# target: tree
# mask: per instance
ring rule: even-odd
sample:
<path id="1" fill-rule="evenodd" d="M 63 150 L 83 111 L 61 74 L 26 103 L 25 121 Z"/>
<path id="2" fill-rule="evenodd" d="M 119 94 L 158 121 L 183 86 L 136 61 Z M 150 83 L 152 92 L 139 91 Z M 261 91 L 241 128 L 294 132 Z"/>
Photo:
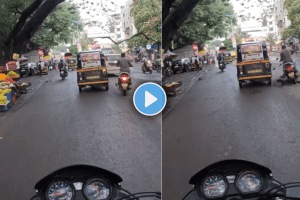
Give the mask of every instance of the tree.
<path id="1" fill-rule="evenodd" d="M 180 47 L 193 42 L 203 43 L 209 40 L 211 40 L 215 37 L 226 37 L 229 30 L 231 30 L 231 19 L 227 16 L 233 14 L 233 9 L 231 5 L 220 0 L 216 0 L 204 5 L 198 4 L 193 10 L 191 14 L 190 14 L 188 18 L 179 29 L 177 33 L 177 38 L 179 38 L 175 40 L 176 47 Z M 232 21 L 235 23 L 235 20 Z"/>
<path id="2" fill-rule="evenodd" d="M 223 41 L 225 48 L 226 46 L 227 50 L 230 50 L 228 51 L 235 49 L 233 47 L 232 40 L 230 39 L 226 39 L 225 41 L 224 39 L 224 43 Z"/>
<path id="3" fill-rule="evenodd" d="M 269 33 L 267 37 L 267 41 L 270 45 L 270 49 L 272 50 L 272 48 L 276 43 L 275 44 L 274 34 L 273 33 Z"/>
<path id="4" fill-rule="evenodd" d="M 174 36 L 176 35 L 178 30 L 188 18 L 192 11 L 196 5 L 203 6 L 204 6 L 213 2 L 217 0 L 190 0 L 186 1 L 178 0 L 165 0 L 163 1 L 162 16 L 162 48 L 166 51 L 170 46 Z M 221 1 L 225 1 L 227 0 L 223 0 Z"/>
<path id="5" fill-rule="evenodd" d="M 12 59 L 13 53 L 21 53 L 25 50 L 28 43 L 40 28 L 46 18 L 56 7 L 65 0 L 40 0 L 24 1 L 19 7 L 18 3 L 22 2 L 18 0 L 6 3 L 2 3 L 0 11 L 1 12 L 8 8 L 12 8 L 16 10 L 16 13 L 9 17 L 8 18 L 9 12 L 6 17 L 1 20 L 3 22 L 7 18 L 11 19 L 11 25 L 7 24 L 6 29 L 0 31 L 0 54 L 3 55 L 0 59 L 0 64 L 2 65 L 6 63 L 6 61 Z M 25 3 L 30 3 L 29 5 Z"/>
<path id="6" fill-rule="evenodd" d="M 32 39 L 36 47 L 41 47 L 47 49 L 49 49 L 61 43 L 73 43 L 73 39 L 76 38 L 77 33 L 76 26 L 72 21 L 80 21 L 79 11 L 75 8 L 75 4 L 70 3 L 66 2 L 57 7 L 46 19 L 41 28 L 37 33 Z M 82 30 L 82 26 L 80 25 L 78 30 Z"/>
<path id="7" fill-rule="evenodd" d="M 300 35 L 300 17 L 299 19 L 300 11 L 300 0 L 285 0 L 284 5 L 285 9 L 287 9 L 288 13 L 288 17 L 291 22 L 291 24 L 285 31 L 284 29 L 283 36 L 284 38 L 295 37 L 299 37 Z"/>
<path id="8" fill-rule="evenodd" d="M 132 38 L 129 42 L 129 46 L 133 47 L 147 45 L 145 44 L 154 43 L 160 41 L 161 41 L 161 6 L 161 0 L 134 0 L 132 6 L 131 11 L 131 15 L 132 15 L 134 19 L 134 23 L 138 33 L 142 33 L 136 37 Z"/>

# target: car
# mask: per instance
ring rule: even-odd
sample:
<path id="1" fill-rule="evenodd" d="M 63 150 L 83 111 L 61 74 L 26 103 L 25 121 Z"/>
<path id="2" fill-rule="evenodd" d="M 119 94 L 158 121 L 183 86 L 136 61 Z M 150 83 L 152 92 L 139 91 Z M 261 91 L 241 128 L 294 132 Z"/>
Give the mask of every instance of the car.
<path id="1" fill-rule="evenodd" d="M 119 75 L 120 71 L 120 67 L 117 66 L 117 62 L 120 57 L 121 57 L 120 54 L 107 54 L 105 55 L 107 67 L 107 73 L 111 75 Z"/>
<path id="2" fill-rule="evenodd" d="M 192 69 L 192 64 L 189 58 L 183 58 L 182 57 L 181 62 L 183 66 L 183 68 L 185 72 L 193 70 Z"/>
<path id="3" fill-rule="evenodd" d="M 25 64 L 21 64 L 20 67 L 20 77 L 23 77 L 24 75 L 27 76 L 31 76 L 36 75 L 38 74 L 38 70 L 37 67 L 35 63 L 23 63 Z"/>

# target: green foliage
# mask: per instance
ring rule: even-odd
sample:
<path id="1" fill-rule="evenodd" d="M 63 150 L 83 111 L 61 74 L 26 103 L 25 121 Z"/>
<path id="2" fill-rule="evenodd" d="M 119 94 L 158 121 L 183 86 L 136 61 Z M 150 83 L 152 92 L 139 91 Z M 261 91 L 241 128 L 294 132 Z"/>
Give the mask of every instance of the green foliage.
<path id="1" fill-rule="evenodd" d="M 132 6 L 131 10 L 131 14 L 133 17 L 135 22 L 135 26 L 137 30 L 138 33 L 144 33 L 148 38 L 148 40 L 145 36 L 141 35 L 138 36 L 133 38 L 129 41 L 129 46 L 132 47 L 143 46 L 150 43 L 151 44 L 161 40 L 161 7 L 162 1 L 160 0 L 134 0 Z"/>
<path id="2" fill-rule="evenodd" d="M 69 47 L 69 51 L 73 54 L 73 56 L 77 55 L 78 51 L 77 50 L 77 45 L 72 45 Z"/>
<path id="3" fill-rule="evenodd" d="M 298 37 L 299 39 L 300 35 L 299 33 L 300 31 L 300 0 L 285 0 L 284 5 L 288 12 L 288 17 L 291 22 L 291 24 L 283 33 L 283 38 Z"/>
<path id="4" fill-rule="evenodd" d="M 223 42 L 224 44 L 224 45 L 227 49 L 228 50 L 230 51 L 234 49 L 232 45 L 233 45 L 232 42 L 232 40 L 231 39 L 227 39 Z"/>
<path id="5" fill-rule="evenodd" d="M 20 16 L 20 13 L 34 1 L 32 0 L 0 0 L 0 25 L 1 29 L 0 32 L 3 36 L 7 37 L 14 26 L 17 22 Z"/>
<path id="6" fill-rule="evenodd" d="M 76 38 L 77 33 L 77 29 L 76 25 L 71 20 L 80 21 L 80 17 L 79 12 L 75 7 L 75 5 L 70 3 L 65 2 L 58 6 L 56 10 L 52 14 L 48 16 L 43 25 L 37 34 L 33 37 L 32 41 L 37 44 L 38 44 L 42 47 L 47 49 L 56 46 L 61 43 L 69 43 L 73 42 L 73 39 Z M 79 26 L 79 31 L 83 27 Z"/>
<path id="7" fill-rule="evenodd" d="M 215 37 L 221 37 L 226 36 L 227 31 L 231 30 L 230 26 L 231 22 L 229 15 L 233 14 L 233 7 L 229 4 L 220 0 L 215 0 L 205 4 L 199 4 L 193 9 L 193 11 L 183 25 L 179 30 L 178 36 L 176 41 L 175 39 L 175 46 L 183 46 L 190 43 L 195 42 L 203 43 L 209 40 L 211 40 Z M 232 21 L 233 25 L 235 22 L 235 18 Z"/>
<path id="8" fill-rule="evenodd" d="M 268 41 L 270 45 L 270 49 L 272 49 L 272 48 L 276 43 L 274 36 L 275 35 L 271 33 L 269 35 L 268 33 L 267 39 L 267 43 Z"/>
<path id="9" fill-rule="evenodd" d="M 121 53 L 122 51 L 119 45 L 117 44 L 113 44 L 112 46 L 112 50 L 116 52 L 117 53 Z"/>

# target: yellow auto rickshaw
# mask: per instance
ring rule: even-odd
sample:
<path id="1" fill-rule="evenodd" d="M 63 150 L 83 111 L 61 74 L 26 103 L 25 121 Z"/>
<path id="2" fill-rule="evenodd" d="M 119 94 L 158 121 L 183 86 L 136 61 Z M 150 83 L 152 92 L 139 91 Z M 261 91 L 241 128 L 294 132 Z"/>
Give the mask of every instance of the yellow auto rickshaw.
<path id="1" fill-rule="evenodd" d="M 265 43 L 263 42 L 249 42 L 251 43 L 246 43 L 238 44 L 237 49 L 237 76 L 239 83 L 239 87 L 241 88 L 243 87 L 243 83 L 247 81 L 254 81 L 256 80 L 261 81 L 268 81 L 268 85 L 271 85 L 272 78 L 272 74 L 271 65 L 267 51 L 267 47 Z"/>
<path id="2" fill-rule="evenodd" d="M 93 51 L 89 51 L 79 52 L 77 56 L 77 81 L 79 89 L 79 92 L 82 92 L 82 89 L 87 86 L 92 86 L 90 87 L 99 86 L 104 86 L 106 91 L 109 89 L 109 83 L 107 69 L 103 52 L 100 50 L 97 50 Z"/>
<path id="3" fill-rule="evenodd" d="M 226 64 L 234 62 L 233 61 L 233 60 L 230 52 L 226 51 L 223 53 L 224 59 L 225 57 Z"/>

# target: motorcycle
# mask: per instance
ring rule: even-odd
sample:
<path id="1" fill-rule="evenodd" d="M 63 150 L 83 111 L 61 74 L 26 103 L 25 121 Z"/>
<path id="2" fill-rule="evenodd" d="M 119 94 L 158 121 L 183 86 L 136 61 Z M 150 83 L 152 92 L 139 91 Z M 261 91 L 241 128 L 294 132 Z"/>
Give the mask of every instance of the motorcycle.
<path id="1" fill-rule="evenodd" d="M 159 74 L 161 72 L 161 68 L 160 59 L 156 59 L 158 60 L 154 60 L 152 64 L 153 68 L 153 70 L 156 70 Z"/>
<path id="2" fill-rule="evenodd" d="M 296 84 L 297 74 L 296 75 L 297 71 L 295 68 L 294 64 L 290 62 L 288 62 L 284 64 L 284 76 L 287 80 L 287 81 L 292 83 L 295 84 Z M 282 67 L 283 63 L 284 62 L 281 62 L 280 67 Z"/>
<path id="3" fill-rule="evenodd" d="M 283 184 L 276 180 L 272 175 L 272 171 L 265 167 L 252 162 L 241 160 L 225 160 L 213 164 L 205 168 L 192 177 L 189 183 L 195 186 L 193 188 L 182 200 L 238 200 L 242 199 L 255 200 L 273 200 L 300 199 L 300 184 L 299 182 Z"/>
<path id="4" fill-rule="evenodd" d="M 221 71 L 222 73 L 226 67 L 226 64 L 224 62 L 220 62 L 219 64 L 219 68 Z"/>
<path id="5" fill-rule="evenodd" d="M 131 90 L 132 89 L 131 78 L 129 73 L 125 72 L 121 72 L 118 78 L 118 83 L 116 83 L 116 85 L 123 94 L 125 96 L 127 95 L 127 91 Z"/>
<path id="6" fill-rule="evenodd" d="M 151 74 L 152 74 L 152 65 L 151 61 L 145 58 L 142 60 L 142 68 L 141 66 L 143 73 L 148 72 Z"/>
<path id="7" fill-rule="evenodd" d="M 62 79 L 63 81 L 68 75 L 67 70 L 65 69 L 60 71 L 60 76 Z"/>
<path id="8" fill-rule="evenodd" d="M 38 182 L 35 186 L 36 192 L 35 196 L 30 199 L 33 200 L 94 200 L 98 199 L 107 200 L 137 200 L 143 198 L 147 198 L 151 197 L 154 199 L 161 199 L 161 192 L 141 192 L 133 194 L 126 190 L 121 187 L 122 178 L 118 175 L 106 170 L 97 167 L 85 165 L 75 165 L 60 169 L 48 175 Z"/>

